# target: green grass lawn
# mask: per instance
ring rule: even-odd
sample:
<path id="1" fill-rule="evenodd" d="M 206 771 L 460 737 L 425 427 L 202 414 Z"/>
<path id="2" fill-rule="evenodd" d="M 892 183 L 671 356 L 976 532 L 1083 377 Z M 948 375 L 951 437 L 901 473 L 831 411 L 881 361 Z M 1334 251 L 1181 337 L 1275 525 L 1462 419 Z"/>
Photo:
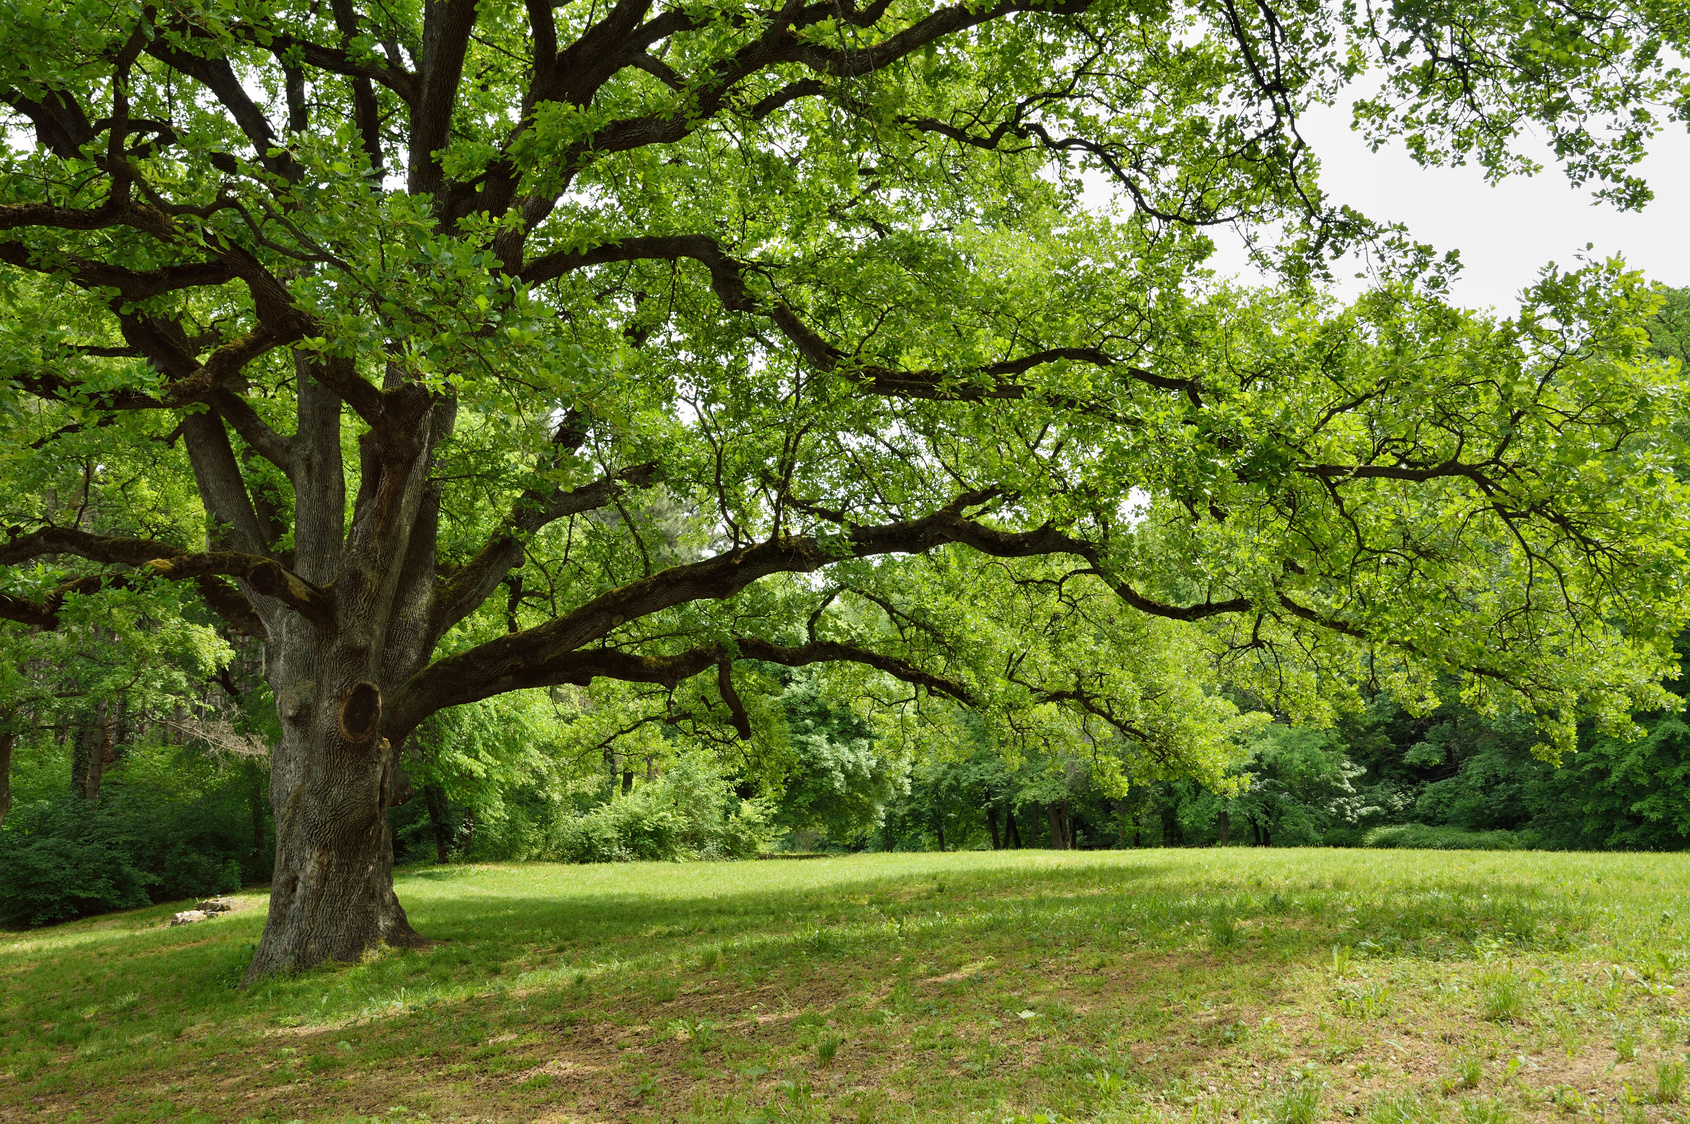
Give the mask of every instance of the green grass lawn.
<path id="1" fill-rule="evenodd" d="M 167 928 L 170 906 L 0 937 L 0 1120 L 964 1121 L 1051 1120 L 1413 1124 L 1592 1119 L 1624 1124 L 1682 1119 L 1690 1014 L 1671 983 L 1690 961 L 1690 860 L 1687 856 L 1241 849 L 866 855 L 797 862 L 602 866 L 490 865 L 416 869 L 400 875 L 399 892 L 419 930 L 440 943 L 240 990 L 235 985 L 262 924 L 262 894 L 243 894 L 244 911 L 192 926 Z"/>

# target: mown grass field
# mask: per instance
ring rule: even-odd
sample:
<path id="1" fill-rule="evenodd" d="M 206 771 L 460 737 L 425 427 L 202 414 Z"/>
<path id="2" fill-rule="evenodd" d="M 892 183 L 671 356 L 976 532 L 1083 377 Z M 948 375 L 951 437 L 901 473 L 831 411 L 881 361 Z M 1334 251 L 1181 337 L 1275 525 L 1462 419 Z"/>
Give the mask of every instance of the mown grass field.
<path id="1" fill-rule="evenodd" d="M 410 870 L 398 881 L 415 924 L 440 943 L 240 990 L 234 987 L 262 922 L 262 895 L 243 894 L 244 911 L 195 926 L 166 928 L 170 906 L 0 937 L 0 1120 L 763 1121 L 1220 1121 L 1496 1124 L 1527 1120 L 1680 1121 L 1690 1013 L 1672 983 L 1690 964 L 1690 856 L 1259 850 L 1084 852 L 905 854 L 737 864 L 491 865 Z"/>

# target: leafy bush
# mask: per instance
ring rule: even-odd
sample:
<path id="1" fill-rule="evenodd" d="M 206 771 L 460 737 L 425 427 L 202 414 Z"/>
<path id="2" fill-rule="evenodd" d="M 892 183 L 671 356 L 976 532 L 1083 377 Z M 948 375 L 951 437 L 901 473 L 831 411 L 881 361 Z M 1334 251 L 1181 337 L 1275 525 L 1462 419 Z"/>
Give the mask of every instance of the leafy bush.
<path id="1" fill-rule="evenodd" d="M 252 830 L 244 809 L 216 792 L 186 802 L 146 786 L 109 785 L 97 805 L 70 795 L 37 800 L 13 810 L 0 833 L 0 922 L 31 927 L 113 910 L 238 890 L 249 875 L 262 868 L 264 856 L 254 856 Z"/>
<path id="2" fill-rule="evenodd" d="M 770 801 L 739 799 L 718 765 L 700 753 L 681 756 L 664 774 L 624 795 L 615 796 L 582 815 L 561 818 L 550 857 L 572 862 L 592 862 L 747 857 L 767 848 L 784 829 L 775 824 Z"/>
<path id="3" fill-rule="evenodd" d="M 1454 850 L 1514 850 L 1529 849 L 1534 842 L 1527 832 L 1502 830 L 1470 831 L 1455 827 L 1410 823 L 1376 828 L 1367 832 L 1363 839 L 1363 846 L 1379 848 Z"/>
<path id="4" fill-rule="evenodd" d="M 82 841 L 59 833 L 20 838 L 16 831 L 5 836 L 5 845 L 0 847 L 0 865 L 6 872 L 0 880 L 0 919 L 13 926 L 33 926 L 71 919 L 80 916 L 150 904 L 147 886 L 153 879 L 133 865 L 127 853 L 102 841 Z M 25 817 L 35 809 L 20 809 Z"/>

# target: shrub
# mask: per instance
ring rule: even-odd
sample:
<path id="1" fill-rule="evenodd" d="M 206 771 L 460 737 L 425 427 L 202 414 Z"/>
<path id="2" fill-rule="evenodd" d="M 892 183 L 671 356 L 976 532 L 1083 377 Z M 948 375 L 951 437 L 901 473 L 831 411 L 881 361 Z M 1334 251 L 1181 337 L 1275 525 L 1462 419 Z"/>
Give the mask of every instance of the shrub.
<path id="1" fill-rule="evenodd" d="M 6 872 L 0 880 L 0 919 L 9 925 L 28 926 L 47 924 L 92 914 L 150 904 L 147 885 L 154 880 L 133 865 L 128 854 L 103 842 L 86 842 L 60 834 L 24 836 L 22 832 L 8 833 L 5 846 L 0 846 L 0 868 Z"/>
<path id="2" fill-rule="evenodd" d="M 1470 831 L 1455 827 L 1412 823 L 1373 828 L 1362 839 L 1365 847 L 1386 848 L 1451 850 L 1514 850 L 1529 849 L 1534 841 L 1528 833 L 1504 830 Z"/>
<path id="3" fill-rule="evenodd" d="M 784 830 L 773 823 L 773 808 L 767 800 L 740 800 L 716 763 L 702 755 L 685 755 L 661 776 L 624 795 L 618 795 L 580 815 L 561 815 L 548 857 L 574 862 L 593 862 L 748 857 L 768 848 Z"/>
<path id="4" fill-rule="evenodd" d="M 243 860 L 257 868 L 263 858 L 252 855 L 252 827 L 241 811 L 213 798 L 179 801 L 146 786 L 111 784 L 96 805 L 70 795 L 36 800 L 11 812 L 0 835 L 0 920 L 10 925 L 44 925 L 117 909 L 132 909 L 152 903 L 237 891 L 245 880 Z"/>
<path id="5" fill-rule="evenodd" d="M 104 912 L 233 891 L 268 874 L 269 853 L 255 846 L 252 813 L 241 777 L 209 772 L 175 792 L 145 780 L 116 779 L 106 784 L 96 804 L 65 792 L 31 800 L 14 809 L 0 830 L 0 923 L 15 926 L 41 925 Z"/>

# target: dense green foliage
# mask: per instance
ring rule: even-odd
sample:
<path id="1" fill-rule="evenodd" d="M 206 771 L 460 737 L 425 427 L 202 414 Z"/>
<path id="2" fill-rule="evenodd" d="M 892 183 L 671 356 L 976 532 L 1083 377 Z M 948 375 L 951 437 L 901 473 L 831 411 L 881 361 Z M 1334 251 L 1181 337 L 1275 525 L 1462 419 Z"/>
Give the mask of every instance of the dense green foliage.
<path id="1" fill-rule="evenodd" d="M 273 841 L 262 773 L 252 760 L 217 760 L 194 746 L 143 743 L 117 745 L 118 756 L 95 802 L 69 789 L 70 753 L 64 749 L 29 746 L 15 782 L 17 803 L 0 832 L 0 920 L 13 925 L 48 923 L 85 914 L 225 892 L 268 879 Z"/>

